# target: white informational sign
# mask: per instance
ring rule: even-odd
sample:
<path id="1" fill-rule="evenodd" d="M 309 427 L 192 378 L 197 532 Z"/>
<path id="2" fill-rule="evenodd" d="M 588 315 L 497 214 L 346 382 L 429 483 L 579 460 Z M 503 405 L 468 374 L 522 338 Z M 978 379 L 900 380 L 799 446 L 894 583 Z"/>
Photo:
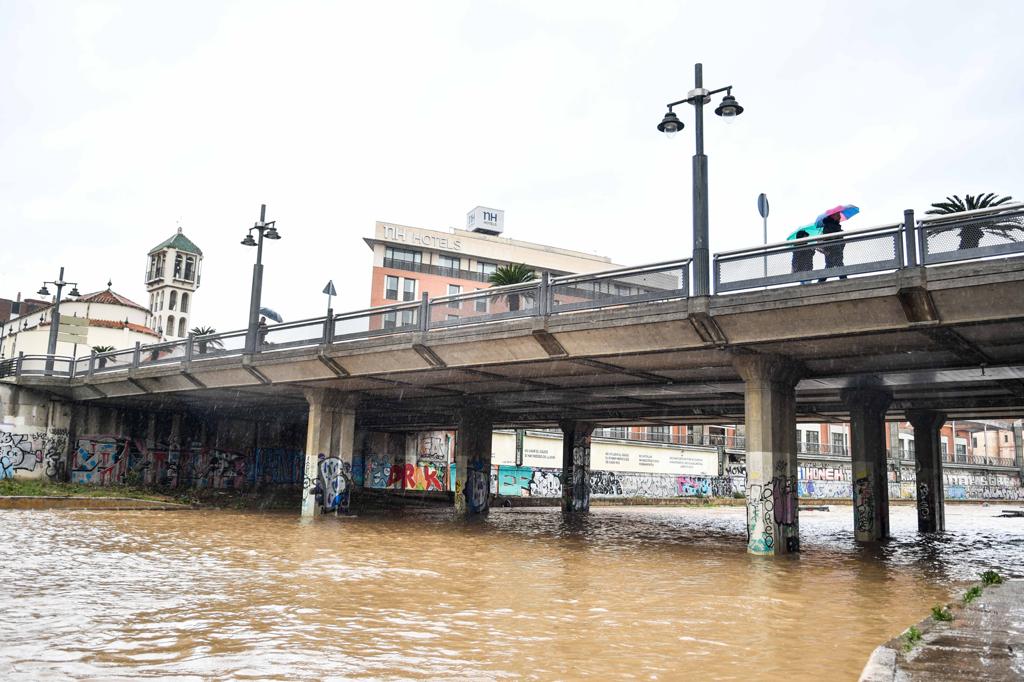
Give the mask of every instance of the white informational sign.
<path id="1" fill-rule="evenodd" d="M 624 444 L 619 442 L 609 443 L 593 441 L 591 453 L 591 471 L 598 470 L 622 472 L 643 472 L 680 475 L 684 474 L 691 475 L 718 476 L 718 453 L 713 451 L 684 450 L 655 445 L 651 446 Z"/>

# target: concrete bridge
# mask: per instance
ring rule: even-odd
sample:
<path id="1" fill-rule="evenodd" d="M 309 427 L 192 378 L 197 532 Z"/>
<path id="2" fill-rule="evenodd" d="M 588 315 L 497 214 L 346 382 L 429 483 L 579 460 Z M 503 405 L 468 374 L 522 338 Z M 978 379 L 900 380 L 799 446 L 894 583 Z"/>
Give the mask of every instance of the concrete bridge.
<path id="1" fill-rule="evenodd" d="M 689 297 L 689 262 L 684 260 L 582 276 L 573 276 L 272 326 L 253 353 L 245 349 L 245 330 L 78 358 L 20 356 L 0 363 L 2 381 L 77 404 L 231 414 L 271 411 L 306 418 L 306 480 L 322 478 L 317 456 L 343 463 L 331 476 L 346 477 L 344 463 L 351 462 L 356 429 L 375 431 L 456 428 L 456 506 L 470 514 L 487 512 L 492 428 L 559 426 L 563 432 L 563 510 L 587 512 L 590 436 L 595 426 L 686 423 L 746 423 L 748 550 L 757 554 L 777 554 L 798 550 L 796 421 L 850 420 L 856 538 L 873 542 L 889 535 L 884 419 L 906 417 L 914 426 L 921 531 L 944 528 L 939 428 L 947 418 L 1024 417 L 1024 207 L 1017 205 L 941 219 L 907 222 L 844 234 L 845 266 L 793 271 L 794 254 L 820 252 L 823 240 L 814 238 L 715 255 L 715 295 Z M 984 237 L 972 247 L 956 240 L 966 230 L 981 230 Z M 307 484 L 302 513 L 313 514 L 315 505 Z M 802 285 L 825 276 L 832 281 Z"/>

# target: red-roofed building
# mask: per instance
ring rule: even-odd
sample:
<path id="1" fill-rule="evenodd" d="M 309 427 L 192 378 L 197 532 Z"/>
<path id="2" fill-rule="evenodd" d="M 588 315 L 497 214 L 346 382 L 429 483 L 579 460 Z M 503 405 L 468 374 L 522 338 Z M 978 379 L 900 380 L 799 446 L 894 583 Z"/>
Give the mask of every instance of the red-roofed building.
<path id="1" fill-rule="evenodd" d="M 148 325 L 152 315 L 147 308 L 115 292 L 109 288 L 83 296 L 76 299 L 65 298 L 61 301 L 60 312 L 62 322 L 56 351 L 58 355 L 78 357 L 89 354 L 93 347 L 120 349 L 134 347 L 135 343 L 151 344 L 161 340 L 161 334 Z M 0 327 L 0 357 L 13 357 L 23 352 L 27 355 L 46 354 L 48 345 L 52 307 L 52 302 L 29 313 L 14 316 Z"/>

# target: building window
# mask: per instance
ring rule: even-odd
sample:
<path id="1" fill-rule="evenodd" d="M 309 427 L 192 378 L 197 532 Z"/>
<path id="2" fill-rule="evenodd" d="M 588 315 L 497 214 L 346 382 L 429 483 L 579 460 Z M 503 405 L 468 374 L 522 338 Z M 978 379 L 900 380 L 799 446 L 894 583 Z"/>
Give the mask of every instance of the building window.
<path id="1" fill-rule="evenodd" d="M 488 297 L 485 295 L 481 295 L 475 299 L 475 311 L 479 313 L 488 313 Z M 483 289 L 477 289 L 476 292 L 483 291 Z"/>
<path id="2" fill-rule="evenodd" d="M 167 319 L 166 335 L 173 336 L 175 332 L 175 318 L 173 315 L 169 315 Z"/>
<path id="3" fill-rule="evenodd" d="M 820 435 L 818 431 L 807 430 L 803 432 L 804 434 L 804 441 L 805 445 L 804 452 L 814 454 L 819 452 L 820 444 Z"/>
<path id="4" fill-rule="evenodd" d="M 178 335 L 180 337 L 186 337 L 186 318 L 182 316 L 179 320 Z"/>
<path id="5" fill-rule="evenodd" d="M 398 248 L 388 246 L 385 250 L 385 259 L 417 263 L 422 263 L 422 254 L 421 252 Z"/>
<path id="6" fill-rule="evenodd" d="M 956 455 L 965 457 L 967 454 L 967 447 L 966 443 L 955 443 Z"/>
<path id="7" fill-rule="evenodd" d="M 189 293 L 182 293 L 181 298 L 180 307 L 180 311 L 184 313 L 188 313 L 189 301 Z"/>
<path id="8" fill-rule="evenodd" d="M 401 316 L 401 323 L 403 327 L 411 326 L 415 324 L 414 318 L 415 310 L 403 310 Z"/>
<path id="9" fill-rule="evenodd" d="M 169 301 L 168 308 L 170 310 L 175 310 L 177 302 L 177 292 L 172 290 L 169 297 Z"/>
<path id="10" fill-rule="evenodd" d="M 652 426 L 647 429 L 648 440 L 660 442 L 670 442 L 670 427 L 666 426 Z"/>
<path id="11" fill-rule="evenodd" d="M 384 298 L 390 300 L 398 300 L 399 277 L 388 275 L 385 278 L 385 289 Z"/>
<path id="12" fill-rule="evenodd" d="M 440 254 L 438 257 L 438 264 L 440 267 L 449 269 L 455 271 L 461 270 L 461 262 L 459 257 L 450 256 L 448 255 Z"/>
<path id="13" fill-rule="evenodd" d="M 416 280 L 414 279 L 403 278 L 403 301 L 412 301 L 416 299 Z"/>
<path id="14" fill-rule="evenodd" d="M 383 319 L 383 329 L 392 329 L 396 327 L 397 319 L 397 313 L 393 311 L 384 314 Z"/>
<path id="15" fill-rule="evenodd" d="M 448 287 L 448 295 L 451 296 L 459 295 L 461 292 L 461 286 L 449 284 Z M 449 302 L 448 307 L 452 309 L 459 309 L 461 305 L 461 301 L 455 300 Z"/>
<path id="16" fill-rule="evenodd" d="M 477 265 L 477 269 L 479 273 L 486 275 L 490 275 L 494 273 L 497 269 L 497 265 L 493 263 L 478 261 Z"/>
<path id="17" fill-rule="evenodd" d="M 175 258 L 173 277 L 177 279 L 180 279 L 182 275 L 183 262 L 183 258 L 181 254 L 177 254 Z"/>
<path id="18" fill-rule="evenodd" d="M 446 319 L 450 321 L 452 320 L 456 320 L 460 319 L 459 315 L 455 314 L 447 314 Z"/>
<path id="19" fill-rule="evenodd" d="M 191 256 L 186 256 L 185 262 L 184 279 L 191 282 L 194 278 L 195 266 L 195 258 Z"/>
<path id="20" fill-rule="evenodd" d="M 610 438 L 627 439 L 627 431 L 626 427 L 620 427 L 609 427 L 602 429 L 602 435 L 605 437 Z"/>
<path id="21" fill-rule="evenodd" d="M 832 449 L 833 454 L 842 455 L 847 455 L 847 444 L 846 446 L 847 435 L 842 432 L 835 432 L 831 433 Z"/>

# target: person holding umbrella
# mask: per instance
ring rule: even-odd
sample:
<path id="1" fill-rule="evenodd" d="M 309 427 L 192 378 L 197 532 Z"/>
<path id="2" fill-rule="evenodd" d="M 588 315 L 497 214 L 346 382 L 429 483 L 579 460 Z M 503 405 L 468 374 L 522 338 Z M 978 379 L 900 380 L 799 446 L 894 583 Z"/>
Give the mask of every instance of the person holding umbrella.
<path id="1" fill-rule="evenodd" d="M 851 205 L 837 206 L 820 215 L 816 220 L 816 224 L 821 225 L 821 235 L 836 235 L 825 239 L 820 249 L 825 256 L 825 268 L 844 267 L 844 253 L 845 245 L 838 234 L 842 232 L 841 221 L 849 218 L 859 213 L 859 208 Z M 838 279 L 843 280 L 847 279 L 847 275 L 840 275 Z M 825 282 L 827 278 L 820 278 L 818 282 Z"/>

